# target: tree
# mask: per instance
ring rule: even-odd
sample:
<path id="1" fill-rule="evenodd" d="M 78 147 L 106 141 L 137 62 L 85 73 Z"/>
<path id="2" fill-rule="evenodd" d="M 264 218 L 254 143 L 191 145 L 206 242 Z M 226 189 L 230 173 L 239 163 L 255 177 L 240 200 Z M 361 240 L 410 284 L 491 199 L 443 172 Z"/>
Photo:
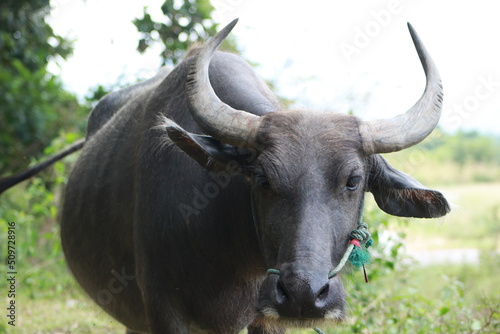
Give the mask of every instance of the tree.
<path id="1" fill-rule="evenodd" d="M 452 159 L 460 165 L 462 166 L 467 163 L 477 163 L 498 164 L 500 149 L 494 139 L 494 137 L 479 134 L 477 131 L 458 131 L 457 133 L 450 137 L 449 149 L 452 153 Z"/>
<path id="2" fill-rule="evenodd" d="M 148 12 L 148 8 L 144 8 L 143 17 L 135 19 L 133 22 L 142 36 L 138 44 L 138 51 L 142 53 L 146 51 L 150 46 L 159 42 L 163 43 L 165 47 L 161 54 L 163 61 L 163 65 L 175 65 L 181 61 L 190 45 L 198 41 L 203 41 L 215 34 L 217 24 L 212 20 L 211 15 L 214 9 L 209 0 L 166 0 L 161 7 L 162 12 L 166 16 L 164 22 L 157 22 L 153 21 L 151 16 Z M 236 50 L 235 43 L 230 39 L 225 44 L 226 49 Z"/>
<path id="3" fill-rule="evenodd" d="M 0 169 L 0 175 L 21 170 L 29 164 L 32 157 L 43 154 L 43 150 L 63 129 L 67 131 L 82 131 L 84 126 L 81 120 L 85 120 L 84 113 L 74 96 L 64 90 L 59 79 L 47 71 L 47 64 L 52 60 L 67 58 L 72 52 L 71 42 L 56 34 L 44 19 L 50 12 L 50 0 L 5 0 L 0 3 Z"/>

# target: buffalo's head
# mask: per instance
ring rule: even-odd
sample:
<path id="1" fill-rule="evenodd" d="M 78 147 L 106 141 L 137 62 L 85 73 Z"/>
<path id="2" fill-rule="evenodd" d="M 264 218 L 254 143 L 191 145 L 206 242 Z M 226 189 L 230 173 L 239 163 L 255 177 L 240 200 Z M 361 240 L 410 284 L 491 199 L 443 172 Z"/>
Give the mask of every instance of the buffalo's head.
<path id="1" fill-rule="evenodd" d="M 422 96 L 409 111 L 391 119 L 366 122 L 354 116 L 335 113 L 304 110 L 261 112 L 261 116 L 233 108 L 221 101 L 210 84 L 208 73 L 209 64 L 214 52 L 237 22 L 233 22 L 211 39 L 195 56 L 186 83 L 186 92 L 191 113 L 194 119 L 210 136 L 195 135 L 187 132 L 171 121 L 166 121 L 166 128 L 172 141 L 202 165 L 210 169 L 237 162 L 239 171 L 244 174 L 252 185 L 252 205 L 266 267 L 279 270 L 279 275 L 267 275 L 260 292 L 258 307 L 263 324 L 282 326 L 310 326 L 324 320 L 341 320 L 345 313 L 345 293 L 339 277 L 329 278 L 329 273 L 339 262 L 348 245 L 348 235 L 356 227 L 362 211 L 364 191 L 372 192 L 380 208 L 392 215 L 425 218 L 439 217 L 449 212 L 449 205 L 440 192 L 426 189 L 415 180 L 391 167 L 378 153 L 394 152 L 416 144 L 425 138 L 435 127 L 440 117 L 442 100 L 442 86 L 436 67 L 411 26 L 410 32 L 424 68 L 427 79 L 426 89 Z"/>

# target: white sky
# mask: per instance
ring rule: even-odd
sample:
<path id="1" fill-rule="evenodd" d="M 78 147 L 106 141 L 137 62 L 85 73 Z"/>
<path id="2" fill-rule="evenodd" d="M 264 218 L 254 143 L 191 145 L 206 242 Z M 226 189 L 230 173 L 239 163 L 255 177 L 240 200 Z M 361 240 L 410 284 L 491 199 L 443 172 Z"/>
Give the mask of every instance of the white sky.
<path id="1" fill-rule="evenodd" d="M 355 0 L 348 1 L 318 0 L 299 1 L 285 0 L 211 0 L 216 8 L 215 19 L 224 25 L 237 16 L 241 19 L 233 32 L 245 58 L 260 65 L 255 69 L 265 78 L 276 83 L 279 94 L 297 100 L 296 106 L 315 109 L 331 109 L 346 113 L 350 108 L 358 115 L 366 119 L 390 117 L 405 111 L 418 99 L 425 86 L 424 75 L 405 23 L 412 23 L 438 66 L 442 77 L 445 91 L 444 110 L 440 125 L 448 130 L 473 129 L 500 134 L 500 18 L 500 2 L 489 0 Z M 54 7 L 50 23 L 58 34 L 76 39 L 74 56 L 58 68 L 52 67 L 53 71 L 61 74 L 67 87 L 82 97 L 93 86 L 130 82 L 153 75 L 158 70 L 161 45 L 141 56 L 136 50 L 139 35 L 131 21 L 142 14 L 142 8 L 149 5 L 152 16 L 159 21 L 162 17 L 160 7 L 164 0 L 51 0 Z"/>

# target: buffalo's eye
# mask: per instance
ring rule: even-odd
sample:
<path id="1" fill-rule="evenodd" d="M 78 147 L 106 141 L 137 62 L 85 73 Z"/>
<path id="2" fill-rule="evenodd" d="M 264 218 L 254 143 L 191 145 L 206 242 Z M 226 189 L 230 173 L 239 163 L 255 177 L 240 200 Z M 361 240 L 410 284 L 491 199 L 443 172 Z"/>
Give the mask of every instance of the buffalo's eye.
<path id="1" fill-rule="evenodd" d="M 359 186 L 361 182 L 362 178 L 361 176 L 353 176 L 348 179 L 346 184 L 346 188 L 351 191 L 356 190 Z"/>
<path id="2" fill-rule="evenodd" d="M 268 189 L 270 188 L 270 184 L 267 178 L 264 174 L 260 174 L 260 173 L 254 175 L 254 178 L 257 184 L 263 189 Z"/>

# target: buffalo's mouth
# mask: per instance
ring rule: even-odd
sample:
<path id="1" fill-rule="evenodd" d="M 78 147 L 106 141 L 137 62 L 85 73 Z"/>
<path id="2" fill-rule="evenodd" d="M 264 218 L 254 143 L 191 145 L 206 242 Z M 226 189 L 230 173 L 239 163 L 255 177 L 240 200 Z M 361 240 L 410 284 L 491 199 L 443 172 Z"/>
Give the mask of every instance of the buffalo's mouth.
<path id="1" fill-rule="evenodd" d="M 303 328 L 320 327 L 326 323 L 330 324 L 342 321 L 345 316 L 345 292 L 339 277 L 328 278 L 327 274 L 312 273 L 304 271 L 284 271 L 277 275 L 268 275 L 262 285 L 257 309 L 259 313 L 257 321 L 261 327 L 268 328 L 271 332 L 273 328 L 280 328 L 299 327 Z"/>
<path id="2" fill-rule="evenodd" d="M 323 318 L 289 318 L 280 316 L 275 309 L 266 309 L 260 310 L 256 323 L 260 326 L 271 332 L 277 328 L 319 328 L 342 322 L 345 316 L 344 311 L 340 309 L 334 309 L 327 312 Z"/>
<path id="3" fill-rule="evenodd" d="M 274 321 L 267 318 L 260 316 L 262 317 L 257 318 L 254 325 L 259 327 L 270 333 L 282 333 L 282 329 L 295 328 L 306 328 L 311 329 L 331 327 L 333 324 L 338 323 L 343 320 L 317 319 L 292 319 L 282 318 L 278 321 Z"/>

